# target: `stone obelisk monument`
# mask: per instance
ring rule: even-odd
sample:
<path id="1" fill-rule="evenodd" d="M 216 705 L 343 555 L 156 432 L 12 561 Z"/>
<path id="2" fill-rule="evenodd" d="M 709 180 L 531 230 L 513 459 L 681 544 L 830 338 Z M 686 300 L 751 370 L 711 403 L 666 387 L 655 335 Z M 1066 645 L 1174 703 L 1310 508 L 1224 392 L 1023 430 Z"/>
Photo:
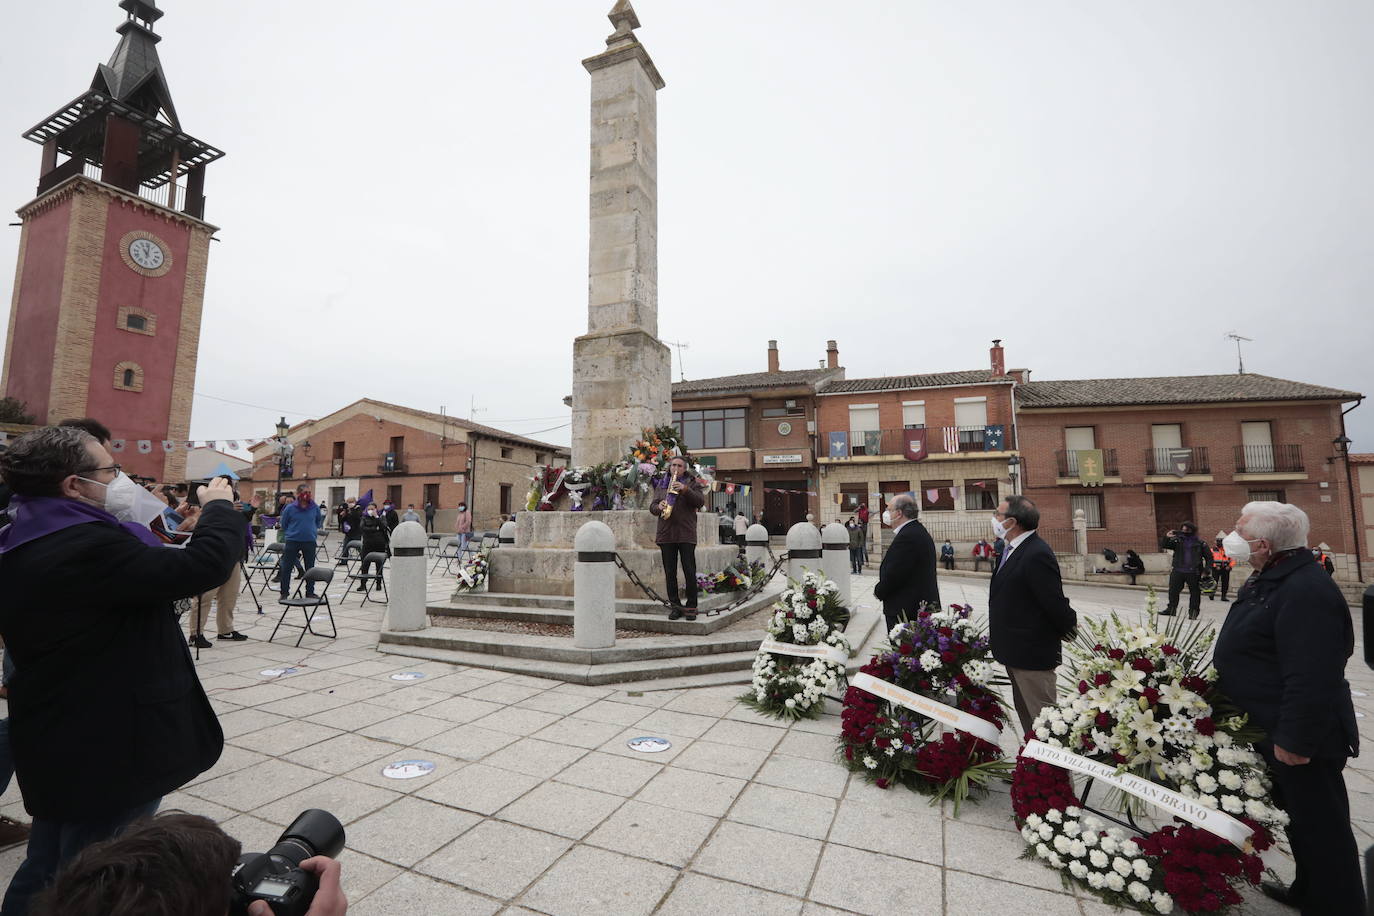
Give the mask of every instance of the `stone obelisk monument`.
<path id="1" fill-rule="evenodd" d="M 572 400 L 572 466 L 586 466 L 619 460 L 644 429 L 669 424 L 671 412 L 671 366 L 669 349 L 658 340 L 657 252 L 656 92 L 665 85 L 649 54 L 633 32 L 640 24 L 630 0 L 618 0 L 608 16 L 615 28 L 605 51 L 582 62 L 591 76 L 590 231 L 588 332 L 575 340 Z"/>

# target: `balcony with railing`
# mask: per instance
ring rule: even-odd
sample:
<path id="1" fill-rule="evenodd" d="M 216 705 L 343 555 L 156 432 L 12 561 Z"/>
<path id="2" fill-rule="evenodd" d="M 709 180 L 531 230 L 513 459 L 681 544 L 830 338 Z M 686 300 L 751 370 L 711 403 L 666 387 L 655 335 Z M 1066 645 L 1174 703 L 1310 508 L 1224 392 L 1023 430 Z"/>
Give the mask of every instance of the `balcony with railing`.
<path id="1" fill-rule="evenodd" d="M 188 198 L 186 185 L 165 182 L 151 187 L 147 184 L 139 184 L 135 193 L 141 198 L 164 208 L 186 213 L 197 218 L 203 218 L 205 197 L 199 193 Z M 38 193 L 42 194 L 72 177 L 80 175 L 105 184 L 102 166 L 74 157 L 44 175 L 38 184 Z"/>
<path id="2" fill-rule="evenodd" d="M 1012 451 L 1016 448 L 1013 431 L 1006 429 L 1000 442 L 982 426 L 956 427 L 924 427 L 927 455 L 933 455 Z M 914 430 L 910 428 L 847 431 L 847 440 L 840 454 L 831 454 L 831 433 L 824 433 L 817 437 L 817 457 L 822 459 L 831 458 L 901 457 L 905 454 L 907 437 Z"/>
<path id="3" fill-rule="evenodd" d="M 1145 453 L 1146 476 L 1177 476 L 1210 475 L 1211 471 L 1208 449 L 1205 447 L 1165 448 L 1146 448 Z"/>
<path id="4" fill-rule="evenodd" d="M 1078 454 L 1077 450 L 1057 450 L 1056 455 L 1057 478 L 1077 478 L 1079 474 Z M 1101 451 L 1103 463 L 1102 475 L 1108 478 L 1119 477 L 1120 473 L 1117 456 L 1116 449 L 1104 447 Z"/>
<path id="5" fill-rule="evenodd" d="M 405 473 L 407 469 L 404 460 L 403 452 L 385 452 L 380 455 L 378 470 L 380 474 L 401 474 Z"/>
<path id="6" fill-rule="evenodd" d="M 1305 469 L 1300 446 L 1295 444 L 1286 445 L 1239 445 L 1234 447 L 1236 474 L 1272 474 L 1276 473 L 1293 474 L 1305 473 Z"/>

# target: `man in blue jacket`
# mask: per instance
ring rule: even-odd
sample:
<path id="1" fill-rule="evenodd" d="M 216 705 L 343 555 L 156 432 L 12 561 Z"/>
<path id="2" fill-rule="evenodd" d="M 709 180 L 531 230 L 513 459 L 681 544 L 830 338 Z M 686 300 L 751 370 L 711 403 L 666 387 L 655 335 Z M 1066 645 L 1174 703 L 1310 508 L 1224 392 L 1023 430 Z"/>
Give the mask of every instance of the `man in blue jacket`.
<path id="1" fill-rule="evenodd" d="M 1329 575 L 1312 560 L 1306 544 L 1310 526 L 1306 513 L 1294 506 L 1275 502 L 1251 502 L 1244 506 L 1234 532 L 1222 541 L 1228 556 L 1240 563 L 1248 561 L 1256 571 L 1240 589 L 1216 642 L 1213 656 L 1221 691 L 1267 734 L 1255 747 L 1268 761 L 1274 783 L 1274 799 L 1291 816 L 1287 834 L 1297 869 L 1291 887 L 1263 884 L 1265 894 L 1315 916 L 1363 916 L 1365 896 L 1350 819 L 1350 807 L 1342 772 L 1348 758 L 1358 754 L 1358 737 L 1352 699 L 1343 671 L 1355 645 L 1350 608 Z"/>
<path id="2" fill-rule="evenodd" d="M 295 499 L 284 507 L 281 517 L 284 549 L 280 565 L 280 596 L 285 599 L 289 594 L 291 572 L 299 559 L 303 558 L 305 571 L 316 566 L 317 540 L 318 529 L 323 526 L 323 511 L 314 501 L 309 486 L 303 483 L 297 489 Z M 306 589 L 309 596 L 314 597 L 314 582 L 306 582 Z"/>
<path id="3" fill-rule="evenodd" d="M 246 522 L 232 507 L 232 487 L 222 478 L 199 490 L 202 512 L 195 537 L 182 549 L 165 548 L 145 526 L 121 522 L 105 510 L 107 492 L 119 477 L 119 467 L 94 437 L 76 428 L 45 427 L 20 436 L 0 458 L 0 474 L 13 490 L 12 523 L 0 531 L 0 628 L 16 669 L 9 681 L 10 740 L 24 805 L 34 818 L 25 860 L 13 876 L 0 911 L 6 916 L 26 913 L 29 899 L 50 881 L 62 863 L 90 844 L 113 836 L 134 819 L 157 809 L 160 799 L 213 766 L 223 748 L 223 734 L 198 678 L 172 609 L 174 600 L 196 596 L 225 582 L 241 555 Z"/>

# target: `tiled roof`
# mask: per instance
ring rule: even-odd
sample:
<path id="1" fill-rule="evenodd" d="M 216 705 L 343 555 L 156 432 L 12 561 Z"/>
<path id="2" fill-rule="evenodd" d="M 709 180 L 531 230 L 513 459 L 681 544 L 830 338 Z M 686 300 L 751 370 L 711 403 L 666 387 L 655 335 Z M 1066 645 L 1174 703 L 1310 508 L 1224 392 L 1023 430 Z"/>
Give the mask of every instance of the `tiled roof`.
<path id="1" fill-rule="evenodd" d="M 837 380 L 826 383 L 819 392 L 824 395 L 873 391 L 902 390 L 937 387 L 994 383 L 1009 383 L 1015 380 L 1009 376 L 997 376 L 989 369 L 983 369 L 914 375 L 878 377 L 874 378 Z"/>
<path id="2" fill-rule="evenodd" d="M 1228 374 L 1222 375 L 1037 381 L 1018 386 L 1016 392 L 1018 407 L 1027 408 L 1109 406 L 1260 401 L 1313 400 L 1350 401 L 1362 397 L 1358 393 L 1254 374 Z"/>
<path id="3" fill-rule="evenodd" d="M 445 422 L 463 429 L 493 438 L 499 438 L 554 451 L 559 454 L 566 454 L 570 452 L 567 446 L 555 445 L 451 416 L 370 399 L 363 399 L 363 403 L 370 403 L 427 418 L 436 422 Z"/>
<path id="4" fill-rule="evenodd" d="M 842 368 L 819 368 L 814 369 L 773 372 L 761 372 L 676 382 L 672 384 L 673 395 L 730 390 L 751 390 L 769 388 L 794 387 L 814 384 L 832 375 L 842 373 Z"/>

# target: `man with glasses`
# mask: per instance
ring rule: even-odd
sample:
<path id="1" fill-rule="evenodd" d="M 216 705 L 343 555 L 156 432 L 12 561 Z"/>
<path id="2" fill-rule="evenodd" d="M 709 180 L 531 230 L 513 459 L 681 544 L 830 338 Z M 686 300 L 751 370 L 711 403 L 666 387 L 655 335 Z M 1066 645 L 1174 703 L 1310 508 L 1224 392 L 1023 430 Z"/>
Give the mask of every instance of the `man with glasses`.
<path id="1" fill-rule="evenodd" d="M 0 531 L 0 630 L 15 666 L 10 685 L 9 728 L 16 772 L 26 809 L 34 817 L 26 857 L 13 877 L 3 903 L 3 914 L 25 914 L 31 897 L 48 884 L 60 866 L 87 845 L 112 836 L 137 817 L 154 812 L 163 797 L 213 766 L 223 749 L 223 735 L 199 681 L 173 611 L 174 600 L 193 597 L 226 581 L 241 552 L 246 523 L 232 507 L 232 488 L 222 478 L 199 490 L 203 508 L 195 537 L 182 549 L 166 549 L 144 525 L 121 521 L 108 511 L 121 470 L 95 438 L 77 428 L 46 427 L 21 435 L 0 458 L 0 475 L 14 491 L 11 525 Z"/>

